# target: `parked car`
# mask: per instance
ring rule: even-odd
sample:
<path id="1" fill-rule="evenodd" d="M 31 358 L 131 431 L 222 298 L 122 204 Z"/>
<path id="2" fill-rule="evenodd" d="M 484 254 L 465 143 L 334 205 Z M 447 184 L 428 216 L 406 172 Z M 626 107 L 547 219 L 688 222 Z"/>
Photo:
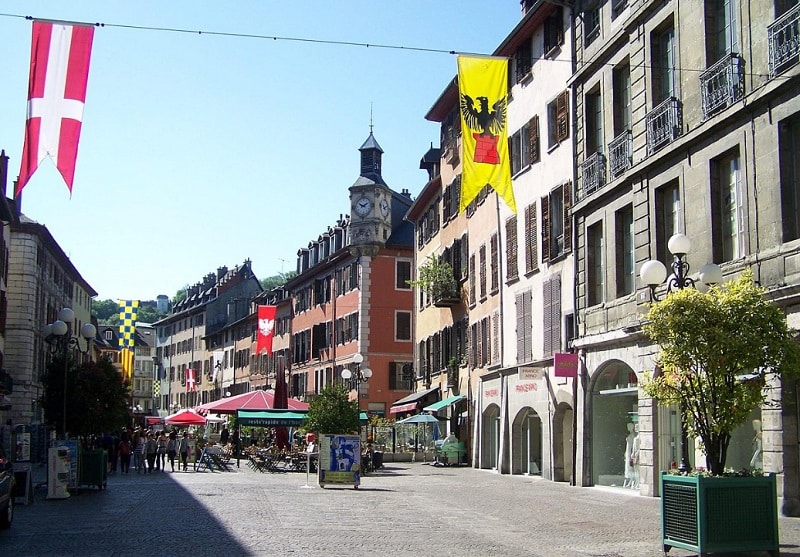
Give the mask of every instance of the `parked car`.
<path id="1" fill-rule="evenodd" d="M 2 447 L 0 447 L 0 529 L 6 529 L 10 527 L 13 519 L 14 509 L 14 500 L 15 478 L 11 461 L 4 453 Z"/>

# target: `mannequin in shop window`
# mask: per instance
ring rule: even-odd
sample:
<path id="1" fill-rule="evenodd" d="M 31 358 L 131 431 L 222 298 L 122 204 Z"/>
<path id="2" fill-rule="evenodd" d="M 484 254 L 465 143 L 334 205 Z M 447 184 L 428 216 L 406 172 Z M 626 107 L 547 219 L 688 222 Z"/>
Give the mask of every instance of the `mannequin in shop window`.
<path id="1" fill-rule="evenodd" d="M 623 487 L 634 489 L 639 488 L 639 445 L 638 428 L 636 424 L 628 422 L 627 427 L 628 433 L 626 439 L 624 457 L 624 480 Z"/>
<path id="2" fill-rule="evenodd" d="M 750 463 L 750 468 L 754 470 L 757 469 L 763 469 L 762 450 L 762 425 L 760 420 L 757 419 L 752 422 L 754 431 L 753 446 L 753 454 Z"/>

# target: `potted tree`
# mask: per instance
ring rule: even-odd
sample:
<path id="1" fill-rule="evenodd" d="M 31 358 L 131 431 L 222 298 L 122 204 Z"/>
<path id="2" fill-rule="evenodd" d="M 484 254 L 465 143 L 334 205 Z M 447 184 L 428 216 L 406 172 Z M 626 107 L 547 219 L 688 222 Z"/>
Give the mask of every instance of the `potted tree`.
<path id="1" fill-rule="evenodd" d="M 418 287 L 430 297 L 434 305 L 438 307 L 448 307 L 460 303 L 460 297 L 457 282 L 451 265 L 445 261 L 441 261 L 433 255 L 429 255 L 418 271 L 418 279 L 409 281 L 409 285 Z"/>
<path id="2" fill-rule="evenodd" d="M 665 552 L 672 546 L 701 552 L 761 550 L 778 554 L 777 499 L 774 475 L 764 475 L 761 470 L 730 471 L 724 466 L 733 430 L 745 423 L 753 411 L 767 402 L 768 383 L 796 370 L 800 359 L 800 351 L 781 309 L 768 300 L 764 289 L 754 283 L 751 272 L 747 271 L 738 278 L 704 293 L 692 288 L 675 291 L 651 306 L 643 330 L 659 347 L 657 360 L 660 371 L 643 383 L 644 392 L 661 404 L 678 406 L 686 432 L 699 440 L 707 462 L 704 470 L 662 473 L 661 481 L 663 542 Z"/>

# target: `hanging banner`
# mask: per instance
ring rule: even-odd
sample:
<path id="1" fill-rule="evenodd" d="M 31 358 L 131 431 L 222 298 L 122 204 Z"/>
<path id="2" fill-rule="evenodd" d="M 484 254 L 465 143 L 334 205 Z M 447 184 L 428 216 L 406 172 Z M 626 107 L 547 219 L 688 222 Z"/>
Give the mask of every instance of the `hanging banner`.
<path id="1" fill-rule="evenodd" d="M 577 377 L 578 363 L 578 353 L 555 353 L 554 358 L 554 377 L 560 377 L 575 378 Z"/>
<path id="2" fill-rule="evenodd" d="M 459 212 L 463 211 L 485 186 L 490 186 L 501 196 L 512 212 L 516 213 L 516 205 L 512 187 L 507 126 L 508 57 L 464 56 L 457 57 L 459 97 L 462 131 L 462 187 Z"/>
<path id="3" fill-rule="evenodd" d="M 258 335 L 256 352 L 259 354 L 266 350 L 268 355 L 272 353 L 272 342 L 274 331 L 277 306 L 262 305 L 258 307 Z"/>

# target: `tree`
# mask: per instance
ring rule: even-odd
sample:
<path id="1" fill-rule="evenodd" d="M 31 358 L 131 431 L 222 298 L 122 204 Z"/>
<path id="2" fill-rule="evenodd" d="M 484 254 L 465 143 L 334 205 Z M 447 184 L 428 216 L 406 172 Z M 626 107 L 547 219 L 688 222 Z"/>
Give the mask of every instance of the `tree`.
<path id="1" fill-rule="evenodd" d="M 262 287 L 265 291 L 269 291 L 275 288 L 283 285 L 297 275 L 297 272 L 291 271 L 287 273 L 280 273 L 280 274 L 265 278 L 260 281 Z"/>
<path id="2" fill-rule="evenodd" d="M 450 264 L 446 262 L 441 262 L 433 255 L 429 255 L 418 271 L 418 279 L 409 281 L 409 285 L 418 287 L 429 296 L 434 299 L 438 299 L 451 296 L 456 293 L 456 284 L 454 272 Z"/>
<path id="3" fill-rule="evenodd" d="M 67 431 L 74 435 L 85 435 L 117 430 L 129 422 L 129 412 L 128 408 L 130 397 L 129 385 L 122 381 L 119 373 L 110 361 L 103 359 L 96 362 L 86 362 L 76 367 L 73 358 L 67 357 L 67 409 L 66 423 Z M 44 410 L 45 421 L 54 426 L 61 434 L 63 427 L 65 361 L 63 357 L 56 357 L 48 364 L 43 381 L 44 391 L 40 400 Z"/>
<path id="4" fill-rule="evenodd" d="M 358 402 L 349 400 L 349 391 L 342 385 L 329 385 L 318 394 L 309 404 L 309 411 L 303 423 L 304 430 L 320 433 L 339 433 L 343 434 L 358 433 L 360 426 L 360 420 Z"/>
<path id="5" fill-rule="evenodd" d="M 800 349 L 781 309 L 767 300 L 764 289 L 754 284 L 751 271 L 747 271 L 742 276 L 719 287 L 711 287 L 705 294 L 691 287 L 673 292 L 651 306 L 647 316 L 649 322 L 643 326 L 644 331 L 659 347 L 657 361 L 661 372 L 643 384 L 644 392 L 662 404 L 676 404 L 682 411 L 682 418 L 689 434 L 701 440 L 708 470 L 714 475 L 723 474 L 732 431 L 747 421 L 750 413 L 767 401 L 767 381 L 787 373 L 795 373 L 800 362 Z"/>

